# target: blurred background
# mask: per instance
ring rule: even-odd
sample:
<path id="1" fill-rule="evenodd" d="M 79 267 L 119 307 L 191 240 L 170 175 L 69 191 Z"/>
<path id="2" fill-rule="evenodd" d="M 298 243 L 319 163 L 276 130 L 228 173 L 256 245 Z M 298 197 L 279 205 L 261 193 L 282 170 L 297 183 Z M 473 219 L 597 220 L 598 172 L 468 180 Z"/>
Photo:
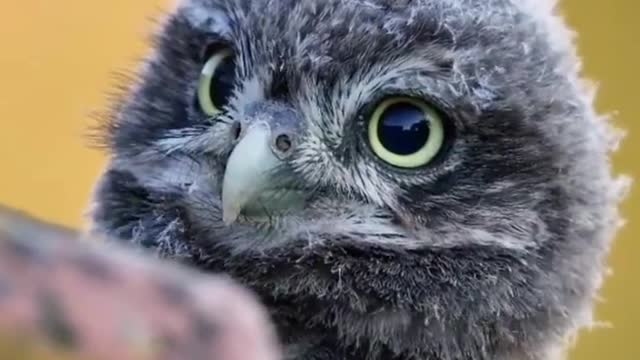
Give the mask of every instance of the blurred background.
<path id="1" fill-rule="evenodd" d="M 172 4 L 172 0 L 61 0 L 0 0 L 0 178 L 0 203 L 19 208 L 50 221 L 79 228 L 85 225 L 84 215 L 94 183 L 104 165 L 105 155 L 88 148 L 87 129 L 92 122 L 90 113 L 105 109 L 106 95 L 118 84 L 116 72 L 133 69 L 146 52 L 148 35 L 154 28 L 153 20 Z M 579 50 L 584 59 L 586 75 L 600 85 L 598 105 L 601 112 L 614 112 L 617 126 L 627 129 L 629 135 L 615 159 L 616 171 L 640 177 L 640 162 L 637 157 L 640 150 L 640 112 L 639 87 L 640 24 L 637 20 L 640 4 L 637 0 L 560 0 L 564 14 L 579 33 Z M 623 360 L 640 359 L 640 338 L 637 334 L 640 323 L 640 262 L 634 258 L 640 251 L 640 244 L 633 236 L 640 233 L 640 205 L 638 192 L 634 191 L 623 207 L 628 223 L 615 244 L 611 258 L 613 274 L 607 281 L 597 315 L 600 321 L 608 323 L 609 327 L 596 329 L 581 336 L 572 355 L 572 360 L 593 360 L 607 358 Z"/>

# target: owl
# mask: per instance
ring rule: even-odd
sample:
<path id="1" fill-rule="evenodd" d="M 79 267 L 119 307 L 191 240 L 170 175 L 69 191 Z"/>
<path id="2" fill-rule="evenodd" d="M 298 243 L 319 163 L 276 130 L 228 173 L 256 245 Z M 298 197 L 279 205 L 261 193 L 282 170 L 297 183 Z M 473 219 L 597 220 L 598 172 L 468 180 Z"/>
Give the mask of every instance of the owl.
<path id="1" fill-rule="evenodd" d="M 115 106 L 100 135 L 111 157 L 97 184 L 91 211 L 93 230 L 169 261 L 183 263 L 206 272 L 226 274 L 256 293 L 269 311 L 289 360 L 542 360 L 562 358 L 568 341 L 582 328 L 591 325 L 592 306 L 605 273 L 607 252 L 620 222 L 617 208 L 626 183 L 611 172 L 610 156 L 618 141 L 617 131 L 593 107 L 594 92 L 583 79 L 573 37 L 552 0 L 184 0 L 162 20 L 152 52 Z"/>

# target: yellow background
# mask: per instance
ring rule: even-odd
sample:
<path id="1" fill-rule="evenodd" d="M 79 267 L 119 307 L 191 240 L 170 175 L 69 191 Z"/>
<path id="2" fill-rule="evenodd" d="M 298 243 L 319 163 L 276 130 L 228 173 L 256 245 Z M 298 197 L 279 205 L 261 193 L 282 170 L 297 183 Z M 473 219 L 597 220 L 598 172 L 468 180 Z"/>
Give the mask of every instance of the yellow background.
<path id="1" fill-rule="evenodd" d="M 151 19 L 168 6 L 171 0 L 0 0 L 0 202 L 29 211 L 38 216 L 72 226 L 81 226 L 91 188 L 104 163 L 104 155 L 88 149 L 85 135 L 91 112 L 104 109 L 105 94 L 117 83 L 114 72 L 133 67 L 146 50 L 145 39 L 154 26 Z M 579 44 L 588 76 L 600 83 L 599 107 L 601 111 L 617 111 L 616 122 L 630 133 L 615 163 L 618 171 L 640 176 L 640 162 L 636 159 L 640 146 L 640 107 L 637 90 L 640 85 L 638 65 L 640 26 L 637 17 L 640 10 L 640 2 L 633 0 L 563 0 L 564 8 L 569 20 L 580 32 Z M 615 275 L 609 279 L 598 314 L 600 320 L 611 322 L 613 328 L 594 331 L 581 337 L 572 360 L 640 359 L 640 337 L 635 332 L 640 330 L 640 243 L 633 238 L 640 230 L 640 205 L 634 192 L 624 207 L 629 223 L 615 245 L 611 260 Z"/>

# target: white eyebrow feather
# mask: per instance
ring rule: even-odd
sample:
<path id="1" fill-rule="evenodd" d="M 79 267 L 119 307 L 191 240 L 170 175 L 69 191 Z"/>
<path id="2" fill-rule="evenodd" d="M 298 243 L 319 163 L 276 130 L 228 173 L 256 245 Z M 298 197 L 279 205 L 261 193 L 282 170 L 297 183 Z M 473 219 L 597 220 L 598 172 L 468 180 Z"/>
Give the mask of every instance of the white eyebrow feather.
<path id="1" fill-rule="evenodd" d="M 182 14 L 194 27 L 198 28 L 224 36 L 228 36 L 231 32 L 231 22 L 228 16 L 222 9 L 216 8 L 209 4 L 205 4 L 200 0 L 176 0 L 175 12 Z"/>

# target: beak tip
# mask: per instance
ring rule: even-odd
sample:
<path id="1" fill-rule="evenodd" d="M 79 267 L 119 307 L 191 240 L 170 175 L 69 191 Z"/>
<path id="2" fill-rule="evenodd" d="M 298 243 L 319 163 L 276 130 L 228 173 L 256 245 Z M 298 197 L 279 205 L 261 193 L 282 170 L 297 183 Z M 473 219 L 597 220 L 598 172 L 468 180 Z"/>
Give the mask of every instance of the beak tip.
<path id="1" fill-rule="evenodd" d="M 228 226 L 233 224 L 237 219 L 239 215 L 240 211 L 235 209 L 224 209 L 222 219 L 224 224 Z"/>

